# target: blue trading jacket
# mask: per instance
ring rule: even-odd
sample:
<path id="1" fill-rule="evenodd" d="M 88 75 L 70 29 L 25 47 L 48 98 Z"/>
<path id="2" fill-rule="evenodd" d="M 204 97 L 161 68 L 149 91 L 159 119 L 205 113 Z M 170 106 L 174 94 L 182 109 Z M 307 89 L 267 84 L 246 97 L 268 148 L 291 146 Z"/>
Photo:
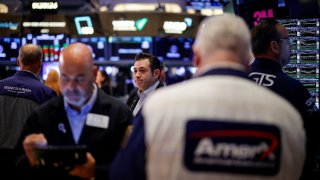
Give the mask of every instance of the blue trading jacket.
<path id="1" fill-rule="evenodd" d="M 275 92 L 289 101 L 300 113 L 305 121 L 314 113 L 318 111 L 314 98 L 312 98 L 308 90 L 297 80 L 291 77 L 284 73 L 281 67 L 277 62 L 267 59 L 257 58 L 251 66 L 251 72 L 249 76 L 254 80 L 260 85 L 268 88 Z"/>
<path id="2" fill-rule="evenodd" d="M 305 87 L 297 80 L 291 77 L 284 73 L 281 66 L 276 62 L 269 59 L 257 58 L 251 66 L 251 72 L 249 76 L 258 84 L 262 86 L 266 87 L 288 100 L 299 112 L 302 117 L 307 137 L 307 157 L 305 165 L 303 174 L 301 179 L 311 179 L 312 175 L 313 163 L 315 154 L 320 154 L 320 150 L 319 141 L 320 124 L 319 120 L 320 114 L 319 110 L 315 104 L 315 99 L 311 95 L 306 87 Z"/>
<path id="3" fill-rule="evenodd" d="M 41 104 L 50 99 L 51 98 L 56 96 L 56 94 L 53 90 L 46 86 L 41 83 L 33 73 L 26 71 L 20 71 L 8 78 L 4 79 L 0 81 L 0 95 L 7 95 L 9 96 L 25 98 L 33 101 L 37 103 L 37 104 Z"/>

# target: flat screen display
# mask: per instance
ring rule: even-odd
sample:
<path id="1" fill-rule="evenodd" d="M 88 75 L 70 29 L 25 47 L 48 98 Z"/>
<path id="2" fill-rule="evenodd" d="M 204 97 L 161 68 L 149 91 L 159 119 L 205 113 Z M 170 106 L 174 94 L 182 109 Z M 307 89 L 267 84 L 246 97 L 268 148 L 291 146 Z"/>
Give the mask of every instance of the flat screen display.
<path id="1" fill-rule="evenodd" d="M 92 51 L 92 55 L 94 60 L 97 61 L 106 61 L 107 57 L 107 38 L 105 37 L 79 37 L 77 38 L 71 38 L 70 41 L 70 45 L 71 43 L 80 42 L 85 43 Z"/>
<path id="2" fill-rule="evenodd" d="M 213 0 L 186 0 L 186 7 L 187 11 L 189 9 L 193 9 L 199 11 L 203 9 L 211 9 L 221 7 L 222 9 L 222 5 L 219 1 Z"/>
<path id="3" fill-rule="evenodd" d="M 143 52 L 152 54 L 152 37 L 140 37 L 133 36 L 129 37 L 109 37 L 108 41 L 109 45 L 109 49 L 110 59 L 111 61 L 130 60 L 134 60 L 136 54 Z"/>
<path id="4" fill-rule="evenodd" d="M 22 45 L 24 45 L 28 43 L 36 44 L 41 46 L 43 50 L 43 61 L 45 62 L 49 62 L 58 61 L 59 59 L 60 53 L 69 43 L 69 38 L 67 37 L 63 34 L 58 34 L 54 35 L 50 34 L 43 34 L 39 35 L 27 34 L 26 36 L 22 37 Z"/>
<path id="5" fill-rule="evenodd" d="M 21 40 L 20 38 L 12 37 L 0 37 L 0 61 L 4 62 L 5 61 L 16 61 L 17 57 L 18 57 L 19 49 L 21 45 Z"/>
<path id="6" fill-rule="evenodd" d="M 262 19 L 288 17 L 290 14 L 289 5 L 289 1 L 287 0 L 237 0 L 233 0 L 234 8 L 235 12 L 245 20 L 249 26 L 251 28 L 259 24 Z"/>
<path id="7" fill-rule="evenodd" d="M 45 80 L 47 79 L 48 75 L 51 70 L 55 70 L 59 73 L 60 72 L 59 69 L 59 62 L 44 62 L 42 65 L 42 79 Z"/>
<path id="8" fill-rule="evenodd" d="M 79 15 L 67 15 L 66 17 L 68 26 L 70 33 L 71 34 L 79 36 L 95 36 L 95 37 L 104 35 L 103 34 L 103 33 L 100 22 L 99 16 L 96 14 L 83 14 Z M 105 23 L 107 22 L 103 22 L 103 24 Z"/>
<path id="9" fill-rule="evenodd" d="M 194 40 L 193 38 L 164 38 L 156 37 L 155 40 L 154 45 L 155 43 L 154 50 L 154 55 L 158 57 L 161 60 L 177 60 L 182 61 L 191 62 L 193 54 L 192 51 L 192 47 Z"/>

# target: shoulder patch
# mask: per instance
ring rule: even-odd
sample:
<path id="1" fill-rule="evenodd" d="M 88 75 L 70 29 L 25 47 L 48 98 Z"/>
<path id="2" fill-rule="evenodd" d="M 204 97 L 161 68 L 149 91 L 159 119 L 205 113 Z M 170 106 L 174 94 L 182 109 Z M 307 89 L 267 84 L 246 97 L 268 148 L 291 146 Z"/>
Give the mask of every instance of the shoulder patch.
<path id="1" fill-rule="evenodd" d="M 279 170 L 281 155 L 281 142 L 280 131 L 278 127 L 272 125 L 232 122 L 225 122 L 214 120 L 211 121 L 198 119 L 188 121 L 185 131 L 185 144 L 183 157 L 185 166 L 192 171 L 209 171 L 235 173 L 271 176 L 277 174 Z"/>

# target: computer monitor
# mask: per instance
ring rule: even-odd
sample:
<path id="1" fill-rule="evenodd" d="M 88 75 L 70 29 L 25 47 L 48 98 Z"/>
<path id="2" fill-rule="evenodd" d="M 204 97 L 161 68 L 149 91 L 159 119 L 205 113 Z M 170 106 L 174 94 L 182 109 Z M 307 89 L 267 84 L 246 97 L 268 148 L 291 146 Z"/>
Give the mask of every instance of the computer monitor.
<path id="1" fill-rule="evenodd" d="M 44 62 L 42 65 L 42 79 L 45 80 L 47 79 L 49 73 L 52 69 L 57 71 L 58 73 L 60 72 L 59 67 L 59 62 Z"/>
<path id="2" fill-rule="evenodd" d="M 133 36 L 127 37 L 110 37 L 108 38 L 109 48 L 110 60 L 113 61 L 130 60 L 134 60 L 136 54 L 143 52 L 146 53 L 152 53 L 152 37 L 147 37 Z"/>
<path id="3" fill-rule="evenodd" d="M 70 41 L 70 45 L 71 43 L 80 42 L 85 43 L 92 51 L 92 55 L 94 60 L 97 61 L 106 61 L 107 59 L 107 39 L 108 38 L 100 36 L 102 37 L 83 37 L 71 38 Z"/>
<path id="4" fill-rule="evenodd" d="M 28 43 L 36 44 L 41 46 L 43 50 L 43 61 L 45 62 L 49 62 L 58 61 L 59 59 L 60 53 L 69 43 L 69 38 L 67 37 L 63 34 L 42 34 L 38 35 L 28 34 L 26 36 L 22 37 L 22 45 L 24 45 Z"/>
<path id="5" fill-rule="evenodd" d="M 210 9 L 223 8 L 223 4 L 221 3 L 224 1 L 210 0 L 186 0 L 186 5 L 185 7 L 187 11 L 190 10 L 196 10 L 194 11 L 199 12 L 204 9 Z"/>
<path id="6" fill-rule="evenodd" d="M 6 62 L 11 61 L 15 62 L 17 58 L 19 53 L 19 49 L 21 45 L 21 39 L 17 37 L 0 37 L 0 62 Z"/>
<path id="7" fill-rule="evenodd" d="M 70 34 L 80 36 L 95 36 L 93 37 L 102 36 L 103 34 L 103 30 L 102 30 L 100 22 L 101 22 L 98 14 L 85 14 L 81 13 L 81 15 L 66 15 L 67 22 L 69 31 L 70 31 Z M 103 22 L 104 25 L 107 22 Z"/>
<path id="8" fill-rule="evenodd" d="M 175 60 L 180 61 L 191 62 L 193 54 L 192 51 L 192 47 L 194 40 L 193 38 L 165 38 L 155 37 L 154 48 L 154 55 L 158 57 L 160 60 L 169 61 Z"/>

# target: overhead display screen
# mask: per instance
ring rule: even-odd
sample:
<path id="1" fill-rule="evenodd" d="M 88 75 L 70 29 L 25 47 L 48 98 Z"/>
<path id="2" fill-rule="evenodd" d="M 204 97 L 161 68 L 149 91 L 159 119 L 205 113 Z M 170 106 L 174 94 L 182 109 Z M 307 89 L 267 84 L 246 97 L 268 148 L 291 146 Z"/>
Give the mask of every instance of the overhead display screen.
<path id="1" fill-rule="evenodd" d="M 107 57 L 107 38 L 105 37 L 78 37 L 76 38 L 71 38 L 70 41 L 70 45 L 71 43 L 80 42 L 85 43 L 92 51 L 92 55 L 94 60 L 97 61 L 106 61 Z"/>
<path id="2" fill-rule="evenodd" d="M 192 9 L 197 11 L 201 11 L 203 9 L 208 9 L 219 8 L 217 7 L 221 8 L 224 6 L 219 2 L 221 1 L 213 0 L 186 0 L 186 9 L 189 10 L 187 9 Z"/>
<path id="3" fill-rule="evenodd" d="M 143 52 L 146 53 L 151 53 L 152 55 L 152 37 L 139 37 L 133 36 L 131 37 L 109 37 L 108 39 L 109 49 L 110 59 L 111 61 L 130 60 L 134 60 L 136 54 Z"/>
<path id="4" fill-rule="evenodd" d="M 39 14 L 35 15 L 27 15 L 23 16 L 22 25 L 23 31 L 22 29 L 22 34 L 58 34 L 62 33 L 65 34 L 69 34 L 69 29 L 67 26 L 67 24 L 65 16 L 60 14 L 54 15 L 50 14 Z"/>
<path id="5" fill-rule="evenodd" d="M 103 33 L 100 22 L 99 16 L 96 14 L 84 14 L 80 15 L 66 16 L 68 26 L 70 30 L 70 34 L 72 34 L 78 36 L 101 36 L 104 34 Z M 101 23 L 104 24 L 105 22 Z"/>
<path id="6" fill-rule="evenodd" d="M 192 47 L 194 40 L 193 38 L 163 38 L 157 37 L 155 38 L 154 47 L 154 55 L 158 57 L 161 60 L 175 60 L 191 62 L 193 54 L 192 53 Z"/>
<path id="7" fill-rule="evenodd" d="M 58 61 L 61 52 L 69 43 L 69 38 L 67 37 L 63 34 L 51 35 L 53 34 L 45 34 L 37 35 L 27 34 L 26 36 L 22 37 L 22 45 L 28 44 L 29 43 L 36 44 L 41 46 L 43 50 L 43 60 L 46 62 Z"/>
<path id="8" fill-rule="evenodd" d="M 21 32 L 21 16 L 14 15 L 2 14 L 1 13 L 0 20 L 0 37 L 15 36 L 19 36 Z"/>
<path id="9" fill-rule="evenodd" d="M 245 21 L 246 21 L 250 28 L 259 24 L 262 19 L 271 18 L 285 17 L 289 16 L 290 13 L 289 8 L 289 4 L 288 0 L 250 0 L 252 1 L 244 0 L 233 0 L 234 4 L 234 9 L 237 14 L 242 17 L 243 17 Z"/>
<path id="10" fill-rule="evenodd" d="M 59 67 L 59 62 L 44 62 L 42 65 L 42 78 L 43 80 L 47 80 L 48 75 L 51 70 L 55 70 L 59 73 L 60 72 Z"/>
<path id="11" fill-rule="evenodd" d="M 106 13 L 100 13 L 101 24 L 105 35 L 110 36 L 156 36 L 158 27 L 157 28 L 157 23 L 159 20 L 159 15 L 155 13 L 147 13 L 135 12 L 125 13 L 113 12 L 111 12 Z"/>
<path id="12" fill-rule="evenodd" d="M 0 37 L 0 62 L 9 61 L 16 61 L 17 57 L 18 57 L 19 49 L 21 45 L 21 41 L 20 38 L 14 37 Z"/>

